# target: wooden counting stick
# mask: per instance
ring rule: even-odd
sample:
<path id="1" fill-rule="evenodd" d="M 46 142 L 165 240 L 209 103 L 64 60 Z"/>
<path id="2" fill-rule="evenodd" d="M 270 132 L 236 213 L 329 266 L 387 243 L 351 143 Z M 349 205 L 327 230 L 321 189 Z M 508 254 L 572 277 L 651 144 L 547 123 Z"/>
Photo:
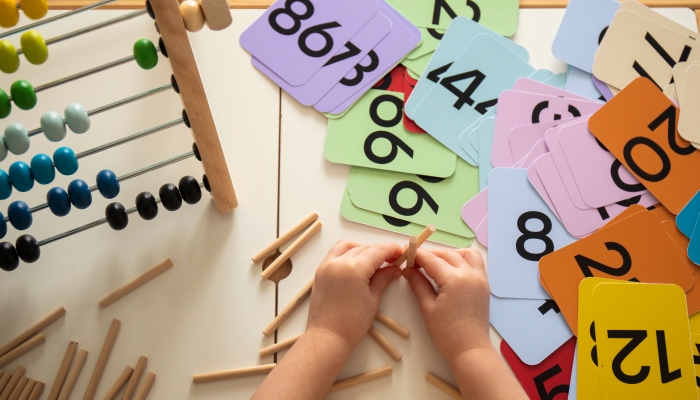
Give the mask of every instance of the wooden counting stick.
<path id="1" fill-rule="evenodd" d="M 345 379 L 335 382 L 330 389 L 330 393 L 350 387 L 354 386 L 373 380 L 386 376 L 391 375 L 393 370 L 392 366 L 387 366 L 380 368 L 361 374 Z"/>
<path id="2" fill-rule="evenodd" d="M 455 399 L 462 400 L 461 392 L 456 388 L 439 377 L 431 372 L 426 375 L 426 380 L 450 396 Z"/>
<path id="3" fill-rule="evenodd" d="M 11 362 L 20 357 L 31 350 L 35 347 L 45 342 L 45 336 L 42 334 L 38 334 L 20 345 L 1 357 L 0 358 L 0 367 L 4 366 Z"/>
<path id="4" fill-rule="evenodd" d="M 132 373 L 126 388 L 122 396 L 122 400 L 131 400 L 142 375 L 145 370 L 147 363 L 148 359 L 144 356 L 140 356 Z"/>
<path id="5" fill-rule="evenodd" d="M 249 376 L 264 374 L 269 373 L 276 365 L 274 362 L 273 364 L 269 364 L 232 370 L 210 373 L 194 375 L 193 378 L 193 383 L 203 383 Z"/>
<path id="6" fill-rule="evenodd" d="M 400 361 L 403 355 L 374 327 L 374 326 L 370 326 L 368 333 L 396 362 Z"/>
<path id="7" fill-rule="evenodd" d="M 318 215 L 315 213 L 311 213 L 286 232 L 263 249 L 251 258 L 254 263 L 259 263 L 281 246 L 286 243 L 299 233 L 309 225 L 318 219 Z"/>
<path id="8" fill-rule="evenodd" d="M 3 370 L 3 373 L 0 377 L 0 394 L 3 392 L 8 383 L 12 377 L 12 373 L 4 372 Z"/>
<path id="9" fill-rule="evenodd" d="M 24 331 L 0 348 L 0 356 L 4 355 L 28 339 L 33 336 L 64 315 L 66 312 L 65 308 L 61 306 Z"/>
<path id="10" fill-rule="evenodd" d="M 47 400 L 57 400 L 60 392 L 69 370 L 70 365 L 74 358 L 75 354 L 77 350 L 78 342 L 70 341 L 63 359 L 59 367 L 57 374 L 47 398 Z"/>
<path id="11" fill-rule="evenodd" d="M 270 336 L 291 314 L 311 293 L 312 288 L 314 280 L 315 279 L 311 279 L 301 290 L 284 308 L 263 331 L 264 336 Z"/>
<path id="12" fill-rule="evenodd" d="M 408 338 L 410 331 L 399 324 L 395 321 L 384 314 L 380 312 L 378 312 L 375 317 L 375 319 L 383 324 L 404 338 Z"/>
<path id="13" fill-rule="evenodd" d="M 43 391 L 45 387 L 45 384 L 41 382 L 37 382 L 28 399 L 26 400 L 39 400 Z"/>
<path id="14" fill-rule="evenodd" d="M 95 394 L 109 357 L 113 348 L 118 333 L 120 329 L 121 322 L 117 319 L 113 319 L 109 330 L 96 364 L 92 375 L 87 387 L 83 400 L 93 400 Z"/>
<path id="15" fill-rule="evenodd" d="M 302 335 L 302 334 L 296 336 L 281 342 L 272 345 L 264 348 L 259 351 L 261 357 L 265 357 L 269 356 L 286 349 L 291 348 Z"/>
<path id="16" fill-rule="evenodd" d="M 30 379 L 25 386 L 17 400 L 28 400 L 37 383 L 35 380 Z"/>
<path id="17" fill-rule="evenodd" d="M 206 24 L 211 30 L 216 31 L 223 30 L 232 24 L 232 18 L 229 9 L 229 5 L 227 0 L 199 0 L 200 6 L 204 15 Z"/>
<path id="18" fill-rule="evenodd" d="M 135 396 L 135 400 L 145 400 L 150 392 L 151 389 L 156 379 L 156 375 L 152 372 L 148 372 L 141 387 Z"/>
<path id="19" fill-rule="evenodd" d="M 105 395 L 104 400 L 111 400 L 115 399 L 118 393 L 121 389 L 126 383 L 129 378 L 132 374 L 134 370 L 131 366 L 126 366 L 122 372 L 109 390 L 107 394 Z"/>
<path id="20" fill-rule="evenodd" d="M 22 376 L 19 381 L 10 395 L 8 399 L 11 400 L 18 400 L 21 394 L 24 390 L 29 380 L 26 376 Z"/>
<path id="21" fill-rule="evenodd" d="M 317 220 L 295 241 L 272 263 L 260 274 L 264 279 L 268 279 L 280 266 L 294 254 L 316 233 L 320 230 L 322 226 L 321 222 Z"/>
<path id="22" fill-rule="evenodd" d="M 409 243 L 408 247 L 406 251 L 407 252 L 407 256 L 406 267 L 409 268 L 414 268 L 415 262 L 416 253 L 418 246 L 418 239 L 414 236 L 413 236 L 409 238 Z"/>
<path id="23" fill-rule="evenodd" d="M 417 237 L 417 243 L 416 248 L 421 246 L 436 230 L 435 225 L 429 224 Z M 408 259 L 408 246 L 402 254 L 392 265 L 399 266 Z"/>
<path id="24" fill-rule="evenodd" d="M 0 400 L 8 400 L 12 392 L 15 388 L 23 376 L 26 371 L 24 367 L 18 366 L 0 395 Z"/>
<path id="25" fill-rule="evenodd" d="M 88 353 L 87 351 L 81 349 L 78 353 L 77 357 L 74 363 L 69 372 L 66 380 L 62 388 L 59 396 L 59 400 L 68 400 L 85 363 Z"/>
<path id="26" fill-rule="evenodd" d="M 172 260 L 168 259 L 167 260 L 159 264 L 143 274 L 103 298 L 99 302 L 101 308 L 104 308 L 115 302 L 138 288 L 167 270 L 173 266 Z"/>

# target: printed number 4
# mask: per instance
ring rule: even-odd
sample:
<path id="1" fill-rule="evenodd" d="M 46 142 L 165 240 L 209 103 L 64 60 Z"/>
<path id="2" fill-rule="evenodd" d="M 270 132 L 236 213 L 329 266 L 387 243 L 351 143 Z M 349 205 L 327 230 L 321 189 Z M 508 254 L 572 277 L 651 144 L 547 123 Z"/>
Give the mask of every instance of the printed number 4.
<path id="1" fill-rule="evenodd" d="M 426 77 L 430 80 L 441 85 L 457 97 L 457 100 L 452 107 L 460 111 L 465 104 L 472 106 L 475 102 L 471 97 L 486 78 L 485 74 L 478 70 L 474 70 L 446 77 L 440 77 L 444 73 L 451 67 L 452 63 L 449 63 L 430 72 Z M 489 108 L 497 104 L 497 99 L 493 99 L 478 103 L 474 106 L 474 110 L 483 115 L 487 112 Z M 463 91 L 456 87 L 453 83 L 469 79 L 473 79 L 468 87 Z"/>

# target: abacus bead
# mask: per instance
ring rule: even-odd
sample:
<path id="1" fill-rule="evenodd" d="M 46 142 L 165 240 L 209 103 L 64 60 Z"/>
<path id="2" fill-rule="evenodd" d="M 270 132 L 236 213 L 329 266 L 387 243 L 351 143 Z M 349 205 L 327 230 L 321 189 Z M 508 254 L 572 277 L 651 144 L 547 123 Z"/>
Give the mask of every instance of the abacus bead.
<path id="1" fill-rule="evenodd" d="M 9 198 L 12 192 L 12 185 L 8 174 L 4 170 L 0 170 L 0 200 L 4 200 Z"/>
<path id="2" fill-rule="evenodd" d="M 36 154 L 32 159 L 30 165 L 31 171 L 34 178 L 39 184 L 45 185 L 51 183 L 55 178 L 55 169 L 53 163 L 51 159 L 48 155 L 44 154 Z"/>
<path id="3" fill-rule="evenodd" d="M 105 214 L 108 223 L 112 229 L 117 230 L 123 230 L 128 224 L 128 215 L 124 207 L 121 203 L 115 202 L 110 204 L 106 207 Z"/>
<path id="4" fill-rule="evenodd" d="M 40 33 L 33 30 L 31 30 L 24 33 L 21 37 L 20 42 L 22 50 L 25 56 L 30 63 L 36 65 L 41 65 L 47 60 L 49 55 L 48 48 L 44 39 Z"/>
<path id="5" fill-rule="evenodd" d="M 10 42 L 6 40 L 0 40 L 0 71 L 10 74 L 16 72 L 20 66 L 20 62 L 18 54 L 14 45 Z"/>
<path id="6" fill-rule="evenodd" d="M 102 196 L 108 199 L 112 199 L 118 195 L 120 191 L 120 184 L 118 180 L 116 175 L 110 170 L 103 170 L 98 173 L 96 180 L 99 192 L 103 195 Z"/>
<path id="7" fill-rule="evenodd" d="M 25 15 L 31 19 L 35 20 L 43 18 L 46 14 L 48 10 L 48 5 L 46 0 L 19 0 L 20 5 Z"/>
<path id="8" fill-rule="evenodd" d="M 40 257 L 40 248 L 35 238 L 30 235 L 26 234 L 17 238 L 16 243 L 16 250 L 18 255 L 21 260 L 27 263 L 32 263 L 37 261 Z"/>
<path id="9" fill-rule="evenodd" d="M 7 148 L 11 153 L 18 155 L 24 154 L 30 148 L 30 140 L 26 129 L 21 123 L 12 123 L 5 128 L 4 135 L 4 141 Z"/>
<path id="10" fill-rule="evenodd" d="M 149 70 L 153 68 L 157 65 L 158 61 L 158 55 L 155 47 L 153 43 L 148 39 L 141 39 L 135 42 L 133 49 L 134 56 L 138 65 L 143 69 Z"/>
<path id="11" fill-rule="evenodd" d="M 159 190 L 159 195 L 162 204 L 165 209 L 169 211 L 175 211 L 181 208 L 182 202 L 182 198 L 178 189 L 174 184 L 164 184 Z"/>
<path id="12" fill-rule="evenodd" d="M 44 134 L 48 140 L 52 142 L 56 142 L 60 141 L 64 139 L 67 131 L 66 126 L 62 117 L 58 112 L 53 111 L 49 111 L 42 115 L 40 120 L 40 124 Z"/>
<path id="13" fill-rule="evenodd" d="M 155 197 L 151 193 L 147 192 L 143 192 L 138 194 L 136 198 L 136 207 L 139 214 L 144 220 L 151 220 L 155 218 L 158 213 L 158 208 Z"/>
<path id="14" fill-rule="evenodd" d="M 7 224 L 4 218 L 4 216 L 0 211 L 0 238 L 6 237 L 5 236 L 7 232 Z"/>
<path id="15" fill-rule="evenodd" d="M 150 17 L 155 20 L 155 15 L 149 0 L 146 1 L 146 6 L 147 12 Z"/>
<path id="16" fill-rule="evenodd" d="M 61 147 L 56 150 L 53 155 L 53 159 L 55 167 L 61 174 L 66 175 L 71 175 L 75 173 L 78 169 L 79 165 L 78 160 L 73 150 L 67 147 Z"/>
<path id="17" fill-rule="evenodd" d="M 203 180 L 204 187 L 210 194 L 211 192 L 211 188 L 207 177 L 205 173 L 202 178 Z"/>
<path id="18" fill-rule="evenodd" d="M 19 258 L 17 253 L 13 245 L 7 242 L 2 242 L 0 245 L 0 269 L 9 272 L 14 271 L 19 265 Z"/>
<path id="19" fill-rule="evenodd" d="M 33 87 L 30 83 L 24 80 L 18 80 L 11 85 L 11 96 L 13 100 L 17 107 L 23 110 L 30 110 L 36 105 L 37 101 L 37 97 Z"/>
<path id="20" fill-rule="evenodd" d="M 29 228 L 32 224 L 33 220 L 32 214 L 28 206 L 25 202 L 19 201 L 13 201 L 8 208 L 8 217 L 10 222 L 15 229 L 20 230 L 25 230 Z"/>
<path id="21" fill-rule="evenodd" d="M 71 202 L 76 208 L 81 209 L 86 209 L 91 205 L 92 201 L 92 195 L 86 182 L 80 179 L 76 179 L 71 182 L 68 187 L 68 195 Z"/>
<path id="22" fill-rule="evenodd" d="M 12 107 L 11 102 L 8 95 L 7 94 L 4 90 L 0 89 L 0 119 L 3 119 L 7 117 L 11 112 Z"/>
<path id="23" fill-rule="evenodd" d="M 3 138 L 0 138 L 0 161 L 2 161 L 7 157 L 8 151 L 7 147 Z"/>
<path id="24" fill-rule="evenodd" d="M 48 191 L 46 197 L 49 208 L 54 215 L 61 217 L 68 215 L 71 209 L 71 203 L 68 195 L 64 189 L 59 187 L 54 187 Z"/>
<path id="25" fill-rule="evenodd" d="M 185 202 L 190 205 L 195 204 L 199 202 L 201 198 L 201 189 L 195 177 L 189 176 L 184 176 L 179 182 L 179 189 L 182 197 Z"/>
<path id="26" fill-rule="evenodd" d="M 71 130 L 72 131 L 77 134 L 81 134 L 87 132 L 90 127 L 90 120 L 86 110 L 83 106 L 77 103 L 73 103 L 66 107 L 64 112 L 65 118 L 66 123 Z"/>
<path id="27" fill-rule="evenodd" d="M 174 75 L 171 75 L 171 83 L 173 87 L 173 89 L 177 94 L 181 94 L 180 93 L 179 87 L 175 78 Z"/>
<path id="28" fill-rule="evenodd" d="M 202 10 L 198 2 L 193 0 L 187 0 L 180 3 L 179 8 L 180 13 L 184 23 L 186 29 L 191 32 L 198 32 L 203 28 L 205 21 L 204 15 Z"/>
<path id="29" fill-rule="evenodd" d="M 19 19 L 19 12 L 16 6 L 15 0 L 0 0 L 0 27 L 6 28 L 10 28 L 14 26 L 18 23 Z"/>
<path id="30" fill-rule="evenodd" d="M 26 192 L 32 189 L 34 185 L 34 179 L 30 167 L 26 163 L 19 161 L 12 163 L 9 169 L 9 173 L 10 181 L 15 189 L 21 192 Z"/>

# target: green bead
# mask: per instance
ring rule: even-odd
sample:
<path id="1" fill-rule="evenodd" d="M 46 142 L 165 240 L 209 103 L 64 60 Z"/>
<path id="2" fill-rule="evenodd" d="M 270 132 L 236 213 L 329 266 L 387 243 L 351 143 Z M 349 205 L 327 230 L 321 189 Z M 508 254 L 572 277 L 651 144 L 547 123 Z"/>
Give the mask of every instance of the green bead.
<path id="1" fill-rule="evenodd" d="M 148 70 L 154 68 L 158 63 L 158 55 L 155 47 L 152 41 L 145 39 L 141 39 L 135 42 L 133 49 L 134 56 L 137 63 L 142 69 Z"/>
<path id="2" fill-rule="evenodd" d="M 26 32 L 21 36 L 20 43 L 25 56 L 29 62 L 35 65 L 43 64 L 48 58 L 48 48 L 42 36 L 39 32 L 32 30 Z"/>
<path id="3" fill-rule="evenodd" d="M 30 140 L 26 129 L 21 123 L 14 123 L 6 126 L 4 133 L 4 142 L 8 150 L 15 155 L 20 155 L 25 153 L 30 148 Z"/>
<path id="4" fill-rule="evenodd" d="M 30 83 L 24 80 L 18 80 L 12 84 L 11 89 L 11 96 L 14 102 L 20 109 L 25 110 L 29 110 L 33 108 L 37 103 L 37 97 L 33 87 Z"/>
<path id="5" fill-rule="evenodd" d="M 0 90 L 0 119 L 3 119 L 7 117 L 11 112 L 12 107 L 10 102 L 9 97 L 5 91 L 1 89 Z"/>
<path id="6" fill-rule="evenodd" d="M 0 40 L 0 71 L 7 73 L 14 73 L 19 67 L 20 63 L 18 54 L 13 44 L 6 40 Z"/>

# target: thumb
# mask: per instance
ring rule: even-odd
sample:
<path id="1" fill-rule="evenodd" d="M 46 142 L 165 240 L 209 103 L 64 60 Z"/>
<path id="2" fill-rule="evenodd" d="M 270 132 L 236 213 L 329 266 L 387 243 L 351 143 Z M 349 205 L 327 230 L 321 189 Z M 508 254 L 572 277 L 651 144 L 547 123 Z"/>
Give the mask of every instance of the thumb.
<path id="1" fill-rule="evenodd" d="M 401 271 L 399 267 L 395 266 L 386 266 L 388 267 L 381 268 L 376 271 L 370 280 L 370 289 L 371 293 L 379 298 L 382 295 L 389 285 L 392 282 L 396 279 L 401 276 Z"/>
<path id="2" fill-rule="evenodd" d="M 405 268 L 403 271 L 403 275 L 407 280 L 420 306 L 422 311 L 435 302 L 437 295 L 432 285 L 422 273 L 418 269 L 410 268 Z"/>

